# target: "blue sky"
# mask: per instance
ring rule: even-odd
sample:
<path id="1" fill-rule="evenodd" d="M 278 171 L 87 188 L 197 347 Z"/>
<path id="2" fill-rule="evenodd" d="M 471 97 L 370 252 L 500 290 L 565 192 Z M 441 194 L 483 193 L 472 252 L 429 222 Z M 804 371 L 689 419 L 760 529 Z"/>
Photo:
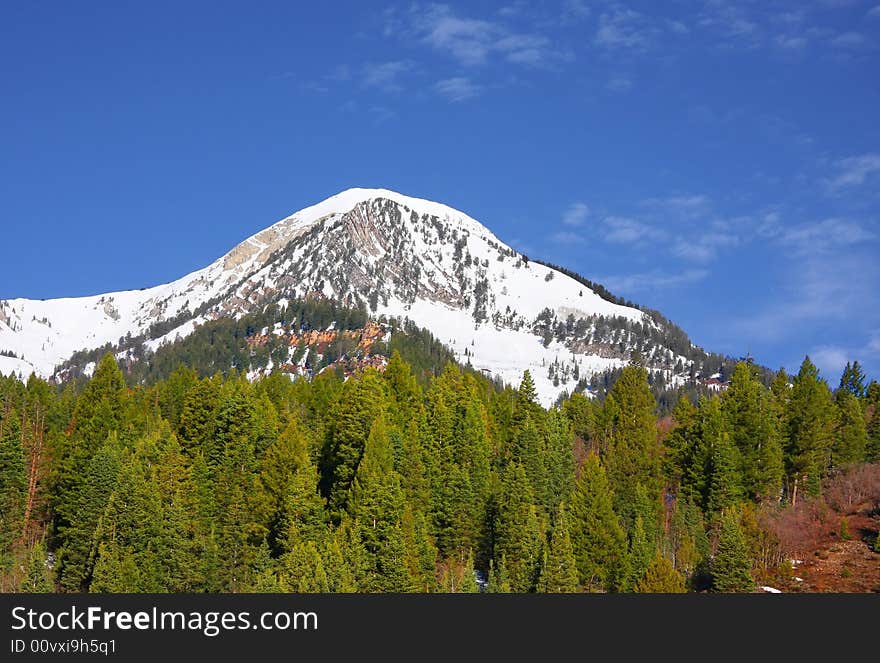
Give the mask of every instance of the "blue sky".
<path id="1" fill-rule="evenodd" d="M 1 297 L 59 297 L 154 285 L 204 266 L 242 239 L 293 211 L 354 185 L 384 187 L 450 204 L 478 218 L 506 241 L 531 256 L 565 265 L 637 302 L 659 309 L 707 348 L 794 370 L 808 352 L 833 384 L 846 360 L 857 359 L 877 378 L 880 371 L 880 0 L 614 2 L 567 0 L 527 3 L 501 3 L 164 3 L 4 3 L 0 9 L 0 216 L 2 223 Z"/>

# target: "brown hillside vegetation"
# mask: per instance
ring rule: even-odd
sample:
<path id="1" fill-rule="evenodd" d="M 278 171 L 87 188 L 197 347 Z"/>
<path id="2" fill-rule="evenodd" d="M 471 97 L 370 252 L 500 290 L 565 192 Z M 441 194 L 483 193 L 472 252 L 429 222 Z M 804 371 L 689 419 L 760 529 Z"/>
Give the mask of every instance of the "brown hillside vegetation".
<path id="1" fill-rule="evenodd" d="M 765 525 L 778 537 L 781 552 L 789 562 L 770 582 L 772 586 L 786 592 L 880 592 L 880 553 L 873 550 L 880 526 L 880 464 L 875 463 L 844 470 L 826 481 L 822 498 L 803 502 L 796 506 L 766 515 Z"/>

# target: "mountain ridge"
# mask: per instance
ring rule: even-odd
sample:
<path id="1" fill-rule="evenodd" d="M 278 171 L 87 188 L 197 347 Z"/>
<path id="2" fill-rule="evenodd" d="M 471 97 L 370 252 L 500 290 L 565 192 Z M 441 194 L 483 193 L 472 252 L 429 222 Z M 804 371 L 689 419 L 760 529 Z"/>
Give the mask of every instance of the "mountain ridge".
<path id="1" fill-rule="evenodd" d="M 242 316 L 270 303 L 311 296 L 325 297 L 349 307 L 369 309 L 371 315 L 410 319 L 448 345 L 458 359 L 507 382 L 517 382 L 523 371 L 531 368 L 542 402 L 548 404 L 583 378 L 625 365 L 633 349 L 647 355 L 648 365 L 674 379 L 674 370 L 692 362 L 685 356 L 656 344 L 648 348 L 639 340 L 662 327 L 648 312 L 609 300 L 610 293 L 597 294 L 595 284 L 567 270 L 532 260 L 507 245 L 476 219 L 447 205 L 382 189 L 351 188 L 300 210 L 251 235 L 209 265 L 171 282 L 147 288 L 80 297 L 42 300 L 0 299 L 0 373 L 35 373 L 48 379 L 74 353 L 141 337 L 147 352 L 188 335 L 199 325 L 222 316 Z M 560 361 L 571 370 L 559 370 Z"/>

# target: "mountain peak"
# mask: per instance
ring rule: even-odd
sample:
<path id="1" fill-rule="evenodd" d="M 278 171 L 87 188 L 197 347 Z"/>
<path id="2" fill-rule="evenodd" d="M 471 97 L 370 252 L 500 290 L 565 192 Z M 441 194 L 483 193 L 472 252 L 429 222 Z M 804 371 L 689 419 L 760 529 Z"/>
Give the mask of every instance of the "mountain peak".
<path id="1" fill-rule="evenodd" d="M 80 350 L 92 350 L 111 343 L 123 357 L 121 338 L 131 339 L 148 353 L 192 333 L 198 325 L 225 316 L 239 317 L 262 309 L 268 304 L 315 296 L 325 297 L 349 307 L 365 309 L 370 317 L 405 318 L 428 330 L 463 362 L 509 383 L 518 383 L 525 368 L 532 371 L 542 402 L 549 405 L 563 389 L 572 389 L 579 379 L 628 363 L 630 351 L 650 349 L 654 363 L 667 369 L 683 358 L 655 341 L 641 342 L 654 323 L 643 311 L 601 298 L 586 281 L 528 259 L 498 239 L 489 229 L 465 213 L 444 204 L 382 188 L 350 188 L 296 212 L 246 239 L 213 263 L 174 282 L 147 289 L 80 298 L 39 301 L 18 299 L 0 303 L 0 373 L 31 366 L 40 376 L 53 376 L 56 367 Z"/>

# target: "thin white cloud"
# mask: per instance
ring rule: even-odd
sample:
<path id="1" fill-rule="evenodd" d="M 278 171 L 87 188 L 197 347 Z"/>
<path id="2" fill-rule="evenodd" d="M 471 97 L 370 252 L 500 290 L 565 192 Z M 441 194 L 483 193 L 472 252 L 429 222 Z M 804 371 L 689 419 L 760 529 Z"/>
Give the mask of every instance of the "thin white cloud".
<path id="1" fill-rule="evenodd" d="M 709 198 L 704 195 L 675 195 L 661 198 L 655 197 L 644 200 L 641 204 L 658 212 L 675 217 L 682 218 L 688 218 L 705 215 L 709 212 L 711 205 Z"/>
<path id="2" fill-rule="evenodd" d="M 606 241 L 613 243 L 631 243 L 638 242 L 644 239 L 657 239 L 661 234 L 658 230 L 647 224 L 631 218 L 615 216 L 610 216 L 603 220 L 604 228 L 603 236 Z"/>
<path id="3" fill-rule="evenodd" d="M 582 225 L 589 215 L 590 211 L 589 207 L 584 202 L 575 202 L 566 209 L 562 217 L 562 223 L 568 226 L 577 227 Z"/>
<path id="4" fill-rule="evenodd" d="M 853 360 L 848 350 L 838 346 L 821 346 L 812 349 L 808 354 L 813 362 L 818 368 L 822 377 L 829 381 L 829 384 L 834 387 L 834 376 L 839 376 L 847 363 Z"/>
<path id="5" fill-rule="evenodd" d="M 836 252 L 797 253 L 797 260 L 790 263 L 791 267 L 780 274 L 777 281 L 766 282 L 766 286 L 773 294 L 772 300 L 751 316 L 738 315 L 729 325 L 736 334 L 758 338 L 765 342 L 777 341 L 791 336 L 808 324 L 818 321 L 825 325 L 830 321 L 846 322 L 858 318 L 874 324 L 880 323 L 880 319 L 875 311 L 880 311 L 880 299 L 874 285 L 880 278 L 880 271 L 872 252 L 848 250 L 845 260 Z"/>
<path id="6" fill-rule="evenodd" d="M 678 257 L 696 262 L 710 262 L 717 257 L 719 249 L 736 246 L 740 243 L 740 238 L 734 234 L 719 232 L 709 232 L 699 236 L 691 236 L 687 238 L 677 238 L 673 248 L 673 254 Z"/>
<path id="7" fill-rule="evenodd" d="M 652 39 L 655 29 L 651 28 L 642 14 L 628 8 L 616 7 L 613 11 L 604 13 L 600 15 L 594 42 L 597 46 L 608 49 L 643 50 L 648 47 Z"/>
<path id="8" fill-rule="evenodd" d="M 670 31 L 675 34 L 681 35 L 685 35 L 690 33 L 690 29 L 684 22 L 676 20 L 667 20 L 667 26 Z"/>
<path id="9" fill-rule="evenodd" d="M 867 19 L 868 18 L 876 19 L 880 18 L 880 5 L 877 5 L 868 10 L 866 14 Z"/>
<path id="10" fill-rule="evenodd" d="M 367 63 L 363 65 L 361 82 L 364 87 L 373 87 L 392 92 L 401 91 L 402 85 L 399 80 L 402 75 L 412 70 L 414 66 L 412 62 L 404 60 L 399 61 L 392 61 L 377 63 Z"/>
<path id="11" fill-rule="evenodd" d="M 776 42 L 778 46 L 784 49 L 792 51 L 799 51 L 805 48 L 809 42 L 806 37 L 802 36 L 779 35 L 776 39 Z"/>
<path id="12" fill-rule="evenodd" d="M 585 19 L 591 15 L 591 8 L 585 0 L 564 0 L 562 10 L 562 20 L 565 22 L 572 22 Z"/>
<path id="13" fill-rule="evenodd" d="M 708 270 L 702 269 L 693 269 L 678 273 L 670 273 L 658 270 L 649 272 L 624 275 L 606 276 L 599 280 L 613 292 L 632 293 L 653 290 L 667 289 L 695 283 L 701 281 L 709 274 Z"/>
<path id="14" fill-rule="evenodd" d="M 438 81 L 434 86 L 435 91 L 446 98 L 450 101 L 455 103 L 464 101 L 473 98 L 480 94 L 482 88 L 466 77 L 454 77 Z"/>
<path id="15" fill-rule="evenodd" d="M 584 242 L 584 238 L 579 234 L 569 231 L 560 231 L 551 235 L 552 241 L 561 244 L 569 245 L 574 244 L 579 244 Z"/>
<path id="16" fill-rule="evenodd" d="M 501 22 L 462 16 L 455 13 L 447 4 L 432 4 L 426 8 L 416 5 L 410 10 L 411 27 L 417 38 L 439 51 L 446 52 L 465 66 L 485 65 L 492 55 L 497 55 L 512 63 L 534 66 L 544 66 L 571 56 L 555 49 L 550 39 L 541 34 L 514 31 Z M 518 14 L 516 6 L 510 6 L 503 15 L 510 16 Z"/>
<path id="17" fill-rule="evenodd" d="M 867 154 L 841 159 L 835 162 L 834 167 L 837 172 L 835 176 L 825 182 L 831 190 L 835 191 L 864 184 L 869 178 L 880 172 L 880 154 L 876 153 Z"/>
<path id="18" fill-rule="evenodd" d="M 783 230 L 779 237 L 780 242 L 800 253 L 817 253 L 846 246 L 872 241 L 876 236 L 872 232 L 853 220 L 837 218 L 830 218 L 818 222 L 800 225 Z"/>
<path id="19" fill-rule="evenodd" d="M 618 76 L 609 80 L 606 87 L 610 92 L 621 93 L 627 92 L 632 89 L 633 85 L 631 79 L 623 76 Z"/>
<path id="20" fill-rule="evenodd" d="M 842 48 L 862 48 L 867 42 L 865 36 L 857 32 L 848 31 L 840 34 L 831 39 L 831 45 Z"/>

